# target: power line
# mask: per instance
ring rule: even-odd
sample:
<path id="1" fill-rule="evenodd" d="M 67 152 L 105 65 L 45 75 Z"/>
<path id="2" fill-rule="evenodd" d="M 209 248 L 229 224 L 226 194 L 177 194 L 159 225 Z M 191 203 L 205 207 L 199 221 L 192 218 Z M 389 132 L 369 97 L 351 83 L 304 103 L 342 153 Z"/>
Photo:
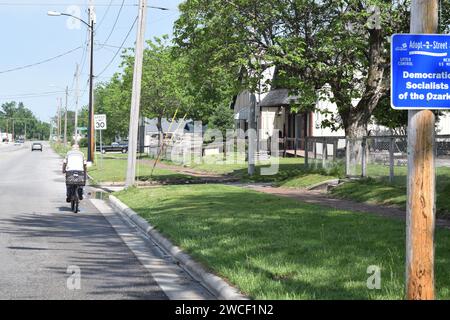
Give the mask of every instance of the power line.
<path id="1" fill-rule="evenodd" d="M 101 20 L 95 29 L 96 32 L 101 26 L 109 12 L 109 11 L 111 8 L 114 0 L 111 0 Z"/>
<path id="2" fill-rule="evenodd" d="M 126 0 L 122 0 L 122 3 L 119 10 L 114 23 L 112 28 L 109 34 L 106 39 L 103 43 L 105 43 L 106 44 L 109 40 L 111 36 L 114 31 L 121 14 L 125 1 Z"/>
<path id="3" fill-rule="evenodd" d="M 18 99 L 37 98 L 40 97 L 47 97 L 55 95 L 58 95 L 64 93 L 61 91 L 57 92 L 50 92 L 42 93 L 30 94 L 18 95 L 4 96 L 0 96 L 0 99 L 6 100 L 13 99 L 13 100 Z"/>
<path id="4" fill-rule="evenodd" d="M 36 3 L 32 2 L 24 3 L 4 2 L 0 2 L 0 6 L 9 6 L 13 7 L 22 6 L 27 6 L 31 7 L 36 6 L 65 6 L 72 5 L 83 6 L 86 4 L 84 3 Z M 152 8 L 167 11 L 178 11 L 178 9 L 174 8 L 168 8 L 164 7 L 152 6 L 148 5 L 147 8 Z M 110 7 L 108 6 L 115 7 L 122 6 L 122 5 L 117 4 L 101 3 L 97 4 L 96 2 L 95 6 L 98 7 Z M 136 7 L 139 5 L 137 4 L 124 4 L 123 6 L 125 7 Z"/>
<path id="5" fill-rule="evenodd" d="M 86 63 L 87 59 L 88 45 L 90 40 L 89 34 L 89 30 L 87 30 L 86 33 L 86 40 L 83 45 L 84 48 L 82 57 L 80 61 L 81 68 L 80 70 L 80 74 L 84 69 L 84 67 Z"/>
<path id="6" fill-rule="evenodd" d="M 136 17 L 131 27 L 121 45 L 111 60 L 105 67 L 97 76 L 101 76 L 109 67 L 113 62 L 121 50 L 122 50 L 125 43 L 132 31 L 137 21 L 138 17 Z"/>
<path id="7" fill-rule="evenodd" d="M 54 57 L 43 60 L 35 63 L 22 66 L 9 69 L 0 71 L 0 74 L 3 74 L 16 71 L 21 70 L 50 62 L 57 59 L 67 55 L 83 47 L 80 46 L 78 47 L 61 54 Z"/>
<path id="8" fill-rule="evenodd" d="M 49 3 L 41 2 L 43 3 L 31 2 L 25 2 L 21 3 L 13 2 L 0 2 L 0 6 L 53 6 L 58 6 L 75 5 L 82 6 L 86 4 L 84 3 L 79 2 L 77 3 L 60 2 L 58 3 Z M 96 3 L 95 6 L 104 7 L 110 6 L 110 4 L 108 3 Z M 136 6 L 136 4 L 126 4 L 126 6 Z M 111 6 L 119 6 L 116 4 L 111 4 Z"/>
<path id="9" fill-rule="evenodd" d="M 60 90 L 62 91 L 55 91 L 43 92 L 27 93 L 23 93 L 4 95 L 0 95 L 0 99 L 22 98 L 33 97 L 44 96 L 60 94 L 67 92 L 64 90 L 65 91 Z M 69 92 L 72 91 L 74 90 L 69 90 Z"/>
<path id="10" fill-rule="evenodd" d="M 37 95 L 46 94 L 61 93 L 66 91 L 58 90 L 60 91 L 52 91 L 33 93 L 20 93 L 14 94 L 0 95 L 0 97 L 9 96 L 20 96 Z"/>
<path id="11" fill-rule="evenodd" d="M 113 45 L 112 45 L 104 43 L 97 43 L 98 46 L 105 47 L 114 48 L 116 49 L 121 47 Z M 98 50 L 100 49 L 95 49 Z"/>
<path id="12" fill-rule="evenodd" d="M 85 96 L 86 92 L 88 92 L 87 88 L 89 87 L 89 80 L 87 80 L 86 85 L 82 91 L 80 92 L 83 93 L 83 94 L 79 96 L 79 100 L 80 100 Z"/>
<path id="13" fill-rule="evenodd" d="M 81 74 L 83 72 L 87 59 L 88 46 L 90 37 L 89 36 L 89 30 L 87 30 L 86 36 L 86 40 L 83 45 L 84 48 L 81 60 L 80 61 L 79 65 L 81 65 L 81 66 L 79 73 Z M 71 87 L 72 90 L 74 85 L 75 84 L 75 80 L 76 76 L 74 75 Z"/>

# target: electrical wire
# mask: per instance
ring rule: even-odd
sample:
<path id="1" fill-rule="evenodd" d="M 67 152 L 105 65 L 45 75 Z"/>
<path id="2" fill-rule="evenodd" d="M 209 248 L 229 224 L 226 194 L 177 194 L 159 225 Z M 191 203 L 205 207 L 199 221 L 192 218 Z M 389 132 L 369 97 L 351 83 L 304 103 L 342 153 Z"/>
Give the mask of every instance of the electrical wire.
<path id="1" fill-rule="evenodd" d="M 105 41 L 103 41 L 104 44 L 108 43 L 109 40 L 115 29 L 121 14 L 125 1 L 126 0 L 122 0 L 122 3 L 119 10 L 114 23 L 110 32 Z M 102 48 L 101 46 L 99 49 Z"/>
<path id="2" fill-rule="evenodd" d="M 2 2 L 0 2 L 0 6 L 9 6 L 13 7 L 22 6 L 27 6 L 31 7 L 40 6 L 62 6 L 73 5 L 82 6 L 86 4 L 84 3 L 34 3 L 32 2 L 24 3 Z M 147 5 L 147 8 L 151 8 L 156 9 L 167 11 L 178 11 L 178 9 L 174 8 L 170 8 L 162 7 Z M 96 3 L 95 6 L 98 7 L 109 7 L 107 6 L 116 7 L 120 6 L 122 5 L 116 4 L 100 3 Z M 136 7 L 139 5 L 135 3 L 136 4 L 125 4 L 122 6 L 126 7 Z"/>
<path id="3" fill-rule="evenodd" d="M 138 17 L 136 17 L 133 23 L 126 36 L 121 45 L 114 55 L 112 59 L 110 61 L 105 67 L 97 76 L 101 76 L 110 66 L 123 48 L 125 43 L 132 31 L 137 21 Z"/>
<path id="4" fill-rule="evenodd" d="M 83 71 L 86 64 L 87 58 L 87 54 L 89 46 L 90 36 L 90 32 L 88 28 L 86 34 L 86 39 L 83 45 L 84 49 L 83 52 L 82 57 L 79 64 L 79 71 L 78 69 L 79 75 L 81 75 Z M 76 77 L 77 75 L 75 74 L 73 78 L 72 84 L 71 87 L 71 91 L 73 91 L 73 88 L 75 84 Z M 76 95 L 74 95 L 73 98 L 73 102 L 77 101 L 76 100 Z"/>
<path id="5" fill-rule="evenodd" d="M 84 44 L 84 49 L 82 57 L 80 61 L 80 73 L 82 73 L 86 64 L 87 58 L 87 54 L 89 46 L 90 39 L 89 34 L 90 36 L 90 33 L 88 29 L 86 35 L 86 40 Z"/>
<path id="6" fill-rule="evenodd" d="M 0 99 L 6 99 L 4 100 L 11 99 L 15 99 L 32 98 L 39 97 L 50 96 L 60 94 L 66 92 L 64 91 L 55 91 L 51 92 L 47 92 L 35 93 L 30 93 L 20 94 L 14 95 L 0 96 Z"/>
<path id="7" fill-rule="evenodd" d="M 54 57 L 43 60 L 35 63 L 22 66 L 4 70 L 0 71 L 0 74 L 4 74 L 7 73 L 21 70 L 29 68 L 47 63 L 60 58 L 78 50 L 82 48 L 82 46 L 80 46 L 78 47 L 61 54 Z"/>
<path id="8" fill-rule="evenodd" d="M 96 25 L 95 31 L 97 31 L 101 26 L 109 12 L 109 11 L 111 8 L 114 0 L 111 0 L 101 20 L 97 26 Z"/>
<path id="9" fill-rule="evenodd" d="M 75 3 L 62 2 L 56 3 L 48 3 L 42 2 L 44 3 L 32 2 L 25 2 L 21 3 L 11 2 L 0 2 L 0 6 L 60 6 L 75 5 L 82 6 L 86 4 L 84 3 L 79 3 L 81 2 Z M 96 3 L 95 6 L 100 7 L 115 6 L 119 6 L 117 5 L 113 5 L 106 3 Z M 126 4 L 125 6 L 131 7 L 132 6 L 136 6 L 136 4 Z"/>

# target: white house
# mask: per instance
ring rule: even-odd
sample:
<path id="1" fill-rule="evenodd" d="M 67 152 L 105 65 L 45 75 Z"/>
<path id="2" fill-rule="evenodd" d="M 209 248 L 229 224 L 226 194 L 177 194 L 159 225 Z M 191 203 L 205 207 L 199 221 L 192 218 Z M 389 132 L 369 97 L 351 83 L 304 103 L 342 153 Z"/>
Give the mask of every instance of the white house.
<path id="1" fill-rule="evenodd" d="M 295 140 L 300 142 L 295 148 L 304 149 L 303 138 L 308 137 L 341 137 L 345 135 L 343 130 L 333 131 L 329 128 L 323 128 L 321 125 L 326 116 L 319 111 L 311 112 L 298 113 L 291 110 L 291 105 L 300 97 L 292 96 L 288 89 L 278 88 L 274 88 L 267 84 L 271 82 L 275 76 L 275 66 L 266 70 L 261 81 L 265 88 L 256 93 L 257 108 L 255 113 L 258 132 L 258 137 L 259 141 L 265 141 L 271 139 L 277 131 L 278 137 L 287 144 L 286 149 L 294 149 Z M 236 97 L 233 106 L 237 128 L 247 132 L 251 103 L 251 99 L 252 93 L 247 90 L 242 92 Z M 336 105 L 328 101 L 321 100 L 317 102 L 317 110 L 327 110 L 331 112 L 337 112 Z"/>
<path id="2" fill-rule="evenodd" d="M 295 148 L 304 149 L 302 139 L 306 137 L 344 137 L 345 133 L 343 129 L 335 131 L 327 127 L 322 127 L 322 122 L 328 116 L 321 111 L 327 111 L 337 115 L 337 106 L 328 99 L 321 100 L 317 101 L 315 112 L 301 113 L 292 112 L 290 107 L 295 100 L 301 98 L 289 95 L 289 90 L 281 88 L 274 88 L 266 84 L 272 81 L 275 75 L 275 67 L 265 70 L 261 82 L 265 86 L 263 90 L 255 93 L 257 104 L 256 115 L 255 113 L 258 132 L 258 140 L 263 141 L 269 139 L 274 136 L 274 131 L 277 130 L 280 138 L 288 144 L 287 149 L 294 149 L 294 140 L 300 141 Z M 237 128 L 247 132 L 251 103 L 251 97 L 252 93 L 248 91 L 243 91 L 236 98 L 232 106 L 235 113 L 235 119 Z M 445 112 L 437 124 L 436 130 L 438 135 L 450 135 L 450 112 Z M 376 125 L 370 124 L 368 129 L 372 132 L 381 132 L 385 134 L 389 134 L 389 129 L 385 127 Z M 359 101 L 354 99 L 353 104 L 356 105 Z"/>

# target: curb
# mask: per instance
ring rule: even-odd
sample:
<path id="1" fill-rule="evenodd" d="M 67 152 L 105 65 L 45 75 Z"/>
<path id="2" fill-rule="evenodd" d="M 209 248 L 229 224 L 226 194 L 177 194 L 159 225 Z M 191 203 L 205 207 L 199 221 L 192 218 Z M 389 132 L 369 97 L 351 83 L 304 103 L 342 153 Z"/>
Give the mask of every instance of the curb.
<path id="1" fill-rule="evenodd" d="M 221 278 L 209 272 L 181 249 L 178 247 L 172 244 L 172 242 L 158 232 L 154 227 L 141 217 L 134 211 L 114 196 L 110 194 L 109 201 L 113 208 L 119 211 L 119 213 L 125 215 L 130 219 L 155 242 L 166 251 L 171 254 L 174 259 L 196 280 L 199 281 L 220 300 L 249 300 L 249 298 L 245 296 L 235 288 L 231 286 Z"/>

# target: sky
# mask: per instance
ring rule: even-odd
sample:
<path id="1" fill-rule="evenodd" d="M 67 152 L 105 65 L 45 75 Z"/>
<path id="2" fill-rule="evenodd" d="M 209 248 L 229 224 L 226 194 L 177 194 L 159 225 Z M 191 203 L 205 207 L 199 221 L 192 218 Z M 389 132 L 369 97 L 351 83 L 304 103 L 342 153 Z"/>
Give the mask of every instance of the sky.
<path id="1" fill-rule="evenodd" d="M 68 110 L 75 110 L 75 88 L 74 75 L 77 62 L 82 68 L 79 83 L 80 97 L 79 106 L 88 105 L 88 88 L 89 54 L 84 50 L 87 46 L 87 27 L 82 24 L 77 27 L 70 18 L 64 16 L 54 17 L 46 15 L 49 10 L 74 13 L 79 10 L 81 19 L 88 21 L 88 0 L 0 0 L 0 105 L 9 101 L 23 102 L 41 121 L 48 121 L 57 113 L 58 98 L 62 98 L 65 104 L 65 87 L 69 86 Z M 96 19 L 94 55 L 94 75 L 98 76 L 95 81 L 107 81 L 115 72 L 119 71 L 120 54 L 112 61 L 114 56 L 129 33 L 128 37 L 124 44 L 125 48 L 134 47 L 136 36 L 136 26 L 130 31 L 138 12 L 138 0 L 94 0 Z M 173 33 L 173 25 L 179 15 L 177 7 L 183 0 L 148 0 L 148 6 L 167 7 L 171 10 L 165 11 L 149 8 L 147 14 L 146 39 Z M 14 71 L 9 70 L 37 63 L 66 53 L 75 50 L 68 54 L 48 62 Z M 122 1 L 124 5 L 121 10 Z"/>

